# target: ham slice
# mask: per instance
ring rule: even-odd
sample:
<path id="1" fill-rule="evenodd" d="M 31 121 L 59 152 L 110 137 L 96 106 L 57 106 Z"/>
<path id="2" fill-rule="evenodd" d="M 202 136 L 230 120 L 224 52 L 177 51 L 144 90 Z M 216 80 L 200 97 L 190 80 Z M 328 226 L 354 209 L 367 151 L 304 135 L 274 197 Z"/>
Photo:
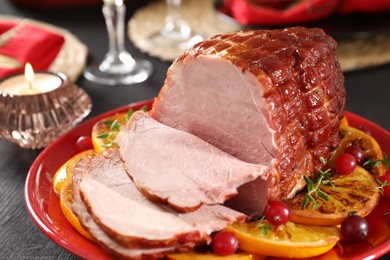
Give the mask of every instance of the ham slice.
<path id="1" fill-rule="evenodd" d="M 97 155 L 88 161 L 83 161 L 78 164 L 73 172 L 74 186 L 73 192 L 76 199 L 73 203 L 72 208 L 97 241 L 101 241 L 104 247 L 114 251 L 136 254 L 156 256 L 160 257 L 168 252 L 175 251 L 187 251 L 197 245 L 209 242 L 211 233 L 222 229 L 233 222 L 246 219 L 243 214 L 220 205 L 210 206 L 203 206 L 192 213 L 180 214 L 165 206 L 154 203 L 142 195 L 128 176 L 123 163 L 120 158 L 117 150 L 108 150 L 101 155 Z"/>
<path id="2" fill-rule="evenodd" d="M 121 129 L 116 140 L 120 148 L 120 155 L 125 163 L 126 169 L 137 187 L 150 199 L 167 204 L 176 210 L 183 212 L 190 211 L 198 208 L 203 204 L 212 205 L 222 203 L 237 194 L 237 187 L 261 177 L 264 188 L 268 186 L 264 180 L 268 178 L 267 167 L 244 162 L 226 153 L 195 136 L 186 132 L 169 127 L 158 122 L 142 111 L 137 111 L 132 116 L 127 125 Z"/>
<path id="3" fill-rule="evenodd" d="M 103 231 L 97 223 L 93 219 L 92 215 L 88 211 L 86 206 L 81 198 L 79 190 L 82 174 L 87 171 L 91 161 L 87 159 L 81 159 L 75 166 L 72 172 L 73 176 L 73 194 L 72 211 L 75 213 L 83 227 L 87 230 L 99 245 L 108 252 L 119 258 L 126 259 L 158 259 L 164 257 L 168 253 L 174 251 L 174 247 L 148 248 L 127 248 L 116 241 Z"/>
<path id="4" fill-rule="evenodd" d="M 291 197 L 305 185 L 304 176 L 313 177 L 316 170 L 322 167 L 320 157 L 327 159 L 332 151 L 339 143 L 338 130 L 345 106 L 344 78 L 336 54 L 336 42 L 320 29 L 309 29 L 301 26 L 277 30 L 243 31 L 218 35 L 195 45 L 175 60 L 168 71 L 165 83 L 154 103 L 149 115 L 161 123 L 195 135 L 226 152 L 244 161 L 268 167 L 271 172 L 267 195 L 269 199 L 283 199 Z M 240 200 L 244 203 L 252 198 L 245 196 Z"/>

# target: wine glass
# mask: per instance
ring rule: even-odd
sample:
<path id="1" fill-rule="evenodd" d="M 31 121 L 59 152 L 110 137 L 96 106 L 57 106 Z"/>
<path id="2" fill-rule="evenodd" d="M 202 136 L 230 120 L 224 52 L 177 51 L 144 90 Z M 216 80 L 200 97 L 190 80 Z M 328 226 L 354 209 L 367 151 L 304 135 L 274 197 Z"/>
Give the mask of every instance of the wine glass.
<path id="1" fill-rule="evenodd" d="M 149 43 L 156 47 L 176 49 L 183 50 L 187 49 L 198 42 L 202 41 L 203 37 L 199 34 L 193 31 L 189 25 L 185 21 L 181 19 L 181 11 L 180 13 L 181 0 L 166 0 L 167 10 L 168 8 L 164 26 L 157 32 L 153 34 L 149 37 Z"/>
<path id="2" fill-rule="evenodd" d="M 130 53 L 125 50 L 125 36 L 124 32 L 125 26 L 124 22 L 126 10 L 123 0 L 103 0 L 104 4 L 102 10 L 105 20 L 107 28 L 109 40 L 109 49 L 103 60 L 100 64 L 94 64 L 88 67 L 87 68 L 84 73 L 84 77 L 89 80 L 96 83 L 105 84 L 113 86 L 118 85 L 128 85 L 145 81 L 150 75 L 153 69 L 151 62 L 141 59 L 134 59 Z"/>

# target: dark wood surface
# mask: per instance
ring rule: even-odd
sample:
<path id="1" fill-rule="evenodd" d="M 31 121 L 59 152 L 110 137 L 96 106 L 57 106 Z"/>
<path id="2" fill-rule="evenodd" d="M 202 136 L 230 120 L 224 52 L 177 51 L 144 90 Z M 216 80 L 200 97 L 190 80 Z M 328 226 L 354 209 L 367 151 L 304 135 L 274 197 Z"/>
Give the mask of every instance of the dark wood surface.
<path id="1" fill-rule="evenodd" d="M 76 259 L 76 257 L 53 242 L 42 233 L 32 221 L 26 209 L 24 198 L 24 182 L 29 168 L 41 150 L 26 150 L 0 138 L 0 259 Z M 69 30 L 88 46 L 90 54 L 89 61 L 100 61 L 107 50 L 107 36 L 100 6 L 67 10 L 31 10 L 13 6 L 7 0 L 0 0 L 0 15 L 13 15 L 41 20 Z M 379 67 L 346 73 L 347 103 L 347 109 L 372 121 L 390 131 L 390 121 L 389 117 L 390 107 L 390 64 Z M 152 61 L 155 68 L 152 77 L 144 83 L 126 87 L 116 87 L 100 86 L 92 84 L 81 77 L 76 83 L 89 93 L 93 102 L 93 109 L 88 118 L 92 117 L 101 113 L 126 104 L 155 97 L 158 93 L 165 78 L 166 71 L 170 64 L 140 53 L 127 39 L 127 47 L 134 57 L 140 57 L 147 58 Z M 132 0 L 127 2 L 128 9 L 127 18 L 129 19 L 134 11 L 146 2 Z"/>

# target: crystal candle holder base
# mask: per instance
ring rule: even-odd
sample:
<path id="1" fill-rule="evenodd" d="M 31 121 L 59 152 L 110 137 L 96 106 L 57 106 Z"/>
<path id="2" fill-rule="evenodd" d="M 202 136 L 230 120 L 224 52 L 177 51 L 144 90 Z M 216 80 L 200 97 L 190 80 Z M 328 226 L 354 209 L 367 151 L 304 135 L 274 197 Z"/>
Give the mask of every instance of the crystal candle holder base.
<path id="1" fill-rule="evenodd" d="M 17 144 L 22 148 L 37 149 L 44 148 L 60 136 L 71 129 L 89 114 L 92 107 L 92 103 L 88 94 L 82 89 L 78 87 L 73 83 L 68 81 L 67 77 L 64 74 L 56 73 L 62 80 L 62 84 L 57 88 L 49 92 L 30 95 L 15 95 L 6 93 L 0 89 L 0 136 L 8 140 Z"/>

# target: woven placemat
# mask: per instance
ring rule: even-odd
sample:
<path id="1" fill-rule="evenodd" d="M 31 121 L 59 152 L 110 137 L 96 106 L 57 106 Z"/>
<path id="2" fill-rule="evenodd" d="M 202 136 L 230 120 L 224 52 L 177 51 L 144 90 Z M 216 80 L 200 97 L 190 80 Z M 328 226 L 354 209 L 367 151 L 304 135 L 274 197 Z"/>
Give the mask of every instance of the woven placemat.
<path id="1" fill-rule="evenodd" d="M 56 58 L 50 66 L 48 70 L 55 72 L 61 72 L 68 76 L 68 79 L 73 82 L 77 80 L 83 71 L 86 65 L 88 52 L 87 48 L 78 38 L 68 31 L 62 28 L 43 22 L 31 19 L 28 19 L 27 23 L 61 35 L 64 37 L 64 43 Z M 19 22 L 26 18 L 4 15 L 0 15 L 0 20 Z"/>
<path id="2" fill-rule="evenodd" d="M 129 21 L 128 31 L 130 39 L 134 44 L 138 48 L 143 52 L 160 59 L 164 61 L 172 61 L 184 51 L 177 49 L 171 49 L 153 46 L 148 42 L 148 37 L 160 30 L 164 22 L 167 9 L 165 0 L 161 0 L 152 2 L 146 6 L 138 10 Z M 390 62 L 390 34 L 385 33 L 361 39 L 345 40 L 338 41 L 338 49 L 337 51 L 341 66 L 344 71 L 356 70 L 383 64 Z M 217 15 L 214 5 L 214 1 L 210 0 L 188 0 L 182 1 L 181 16 L 190 26 L 204 37 L 208 38 L 216 34 L 236 31 L 242 29 L 237 25 L 221 20 Z"/>

